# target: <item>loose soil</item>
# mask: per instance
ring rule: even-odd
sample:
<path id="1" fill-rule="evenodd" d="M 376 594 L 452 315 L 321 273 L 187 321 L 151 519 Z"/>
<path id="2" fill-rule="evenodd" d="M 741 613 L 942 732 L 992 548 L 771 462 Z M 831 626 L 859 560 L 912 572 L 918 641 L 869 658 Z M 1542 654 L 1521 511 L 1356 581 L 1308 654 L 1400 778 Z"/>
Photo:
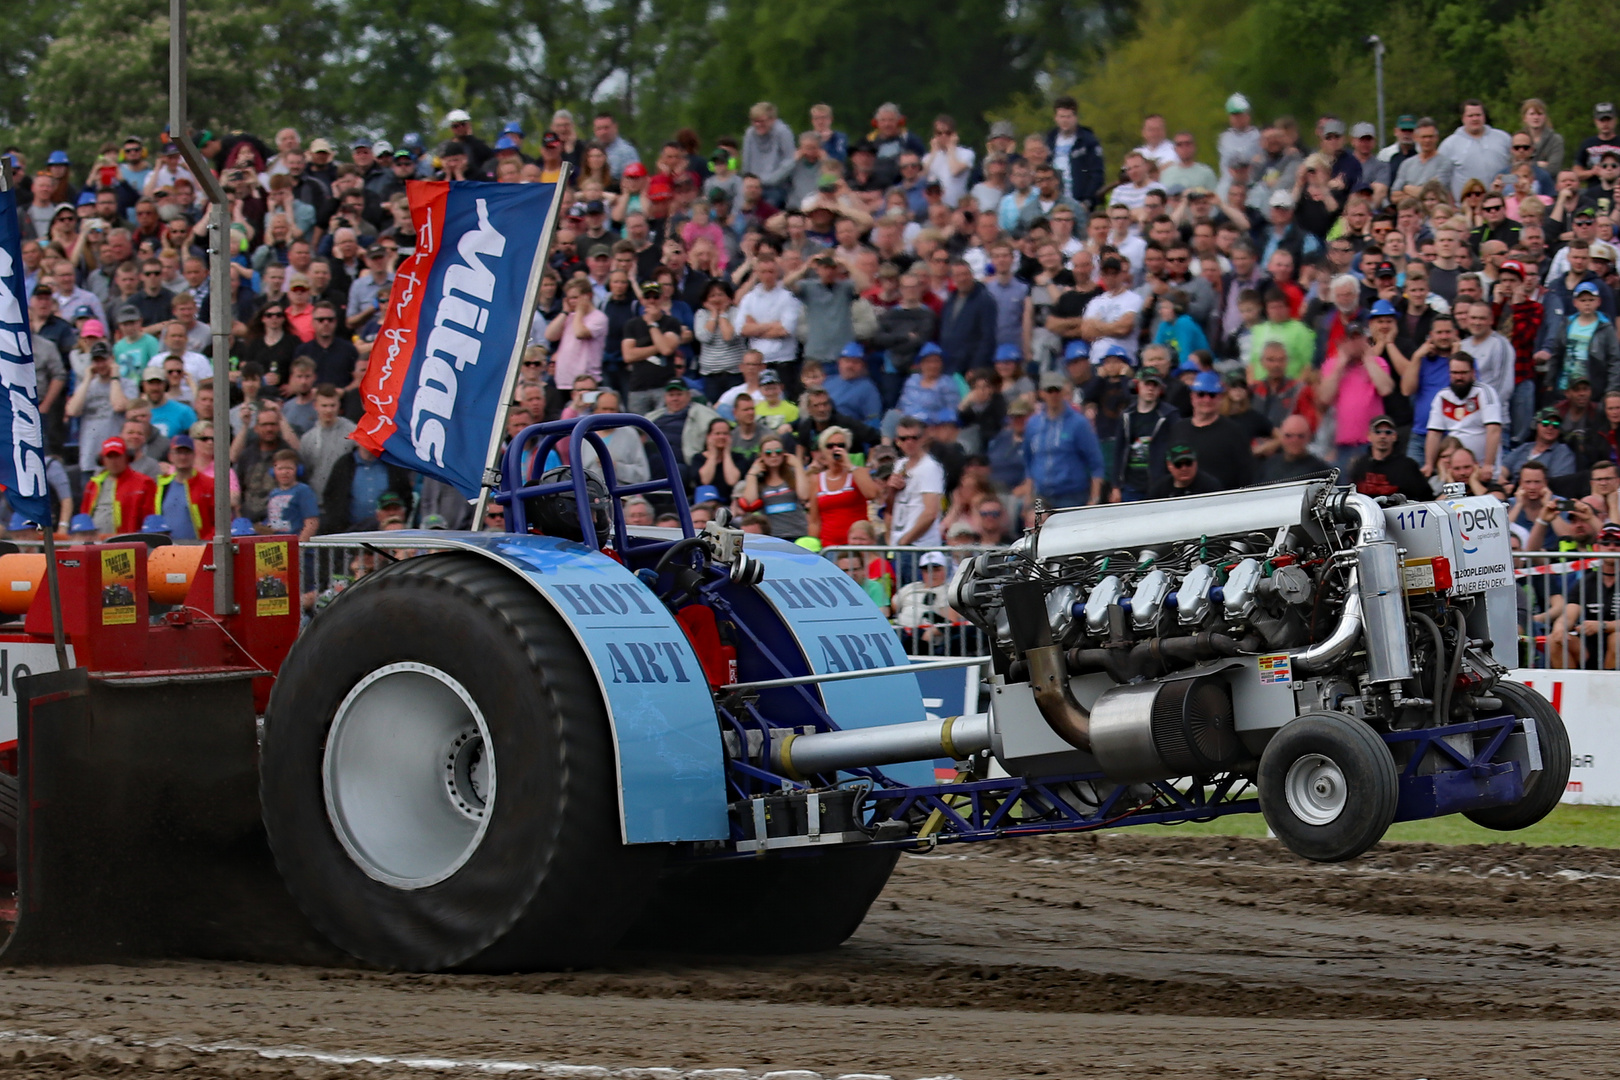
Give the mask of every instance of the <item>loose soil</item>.
<path id="1" fill-rule="evenodd" d="M 1387 844 L 1344 866 L 1308 865 L 1269 840 L 1192 836 L 1165 830 L 969 845 L 904 858 L 859 933 L 836 953 L 764 960 L 622 953 L 598 971 L 488 977 L 205 963 L 15 969 L 0 979 L 0 1080 L 89 1076 L 295 1078 L 500 1074 L 716 1080 L 781 1072 L 781 1080 L 860 1074 L 998 1080 L 1019 1077 L 1620 1077 L 1620 849 Z"/>

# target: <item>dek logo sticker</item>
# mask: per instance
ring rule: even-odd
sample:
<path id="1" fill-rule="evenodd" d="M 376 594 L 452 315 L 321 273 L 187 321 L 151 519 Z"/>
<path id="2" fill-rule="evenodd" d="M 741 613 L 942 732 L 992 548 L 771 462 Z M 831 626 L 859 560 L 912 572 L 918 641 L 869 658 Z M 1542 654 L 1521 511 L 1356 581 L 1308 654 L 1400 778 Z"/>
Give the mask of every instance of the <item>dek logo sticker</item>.
<path id="1" fill-rule="evenodd" d="M 1290 654 L 1278 654 L 1262 655 L 1257 658 L 1257 666 L 1259 681 L 1263 684 L 1288 684 L 1292 682 Z"/>

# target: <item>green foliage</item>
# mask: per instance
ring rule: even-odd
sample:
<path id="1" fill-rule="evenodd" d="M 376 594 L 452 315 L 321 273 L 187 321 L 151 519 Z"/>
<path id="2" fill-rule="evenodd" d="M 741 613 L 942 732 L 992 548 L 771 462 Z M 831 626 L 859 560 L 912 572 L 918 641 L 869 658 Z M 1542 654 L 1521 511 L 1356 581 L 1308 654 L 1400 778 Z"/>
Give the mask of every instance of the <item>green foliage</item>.
<path id="1" fill-rule="evenodd" d="M 952 113 L 969 145 L 983 138 L 989 112 L 1032 88 L 1037 67 L 1048 55 L 1066 52 L 1066 24 L 1056 5 L 1030 4 L 1011 7 L 1000 0 L 962 0 L 945 6 L 929 0 L 895 0 L 876 6 L 854 0 L 734 0 L 715 26 L 715 44 L 698 66 L 689 117 L 704 133 L 741 132 L 751 104 L 768 99 L 795 130 L 807 127 L 807 109 L 820 101 L 832 105 L 838 124 L 853 137 L 863 134 L 873 109 L 884 100 L 899 104 L 914 130 L 925 130 L 936 113 Z"/>
<path id="2" fill-rule="evenodd" d="M 1509 64 L 1507 85 L 1514 105 L 1526 97 L 1541 97 L 1548 103 L 1555 128 L 1564 134 L 1571 158 L 1580 140 L 1592 132 L 1592 105 L 1616 98 L 1612 49 L 1620 31 L 1620 11 L 1602 6 L 1580 5 L 1570 0 L 1548 0 L 1538 11 L 1521 16 L 1506 28 L 1504 35 Z"/>
<path id="3" fill-rule="evenodd" d="M 28 80 L 36 69 L 54 28 L 63 11 L 62 5 L 51 0 L 6 0 L 0 7 L 0 83 L 0 131 L 14 130 L 22 126 L 28 114 Z"/>

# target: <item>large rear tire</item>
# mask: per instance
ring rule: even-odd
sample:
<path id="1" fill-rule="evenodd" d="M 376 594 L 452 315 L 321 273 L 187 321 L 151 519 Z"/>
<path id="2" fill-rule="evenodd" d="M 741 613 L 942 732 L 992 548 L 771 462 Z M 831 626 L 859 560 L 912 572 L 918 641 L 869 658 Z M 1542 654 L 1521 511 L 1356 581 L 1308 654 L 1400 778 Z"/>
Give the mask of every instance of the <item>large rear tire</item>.
<path id="1" fill-rule="evenodd" d="M 1520 718 L 1534 718 L 1543 768 L 1524 777 L 1524 796 L 1514 804 L 1463 812 L 1464 816 L 1478 825 L 1498 831 L 1514 831 L 1528 827 L 1540 821 L 1557 806 L 1567 786 L 1571 765 L 1571 748 L 1566 728 L 1560 716 L 1548 700 L 1534 690 L 1519 683 L 1503 681 L 1498 683 L 1494 692 Z"/>
<path id="2" fill-rule="evenodd" d="M 1343 713 L 1305 713 L 1283 727 L 1272 739 L 1261 756 L 1257 784 L 1262 812 L 1273 833 L 1295 854 L 1320 863 L 1354 859 L 1380 840 L 1394 819 L 1398 804 L 1399 778 L 1392 755 L 1383 740 L 1368 725 Z"/>
<path id="3" fill-rule="evenodd" d="M 615 944 L 641 908 L 645 882 L 662 864 L 663 848 L 621 845 L 613 747 L 601 693 L 570 630 L 534 589 L 504 568 L 475 555 L 447 554 L 405 559 L 366 578 L 318 616 L 294 646 L 272 692 L 262 743 L 261 796 L 269 840 L 288 888 L 313 923 L 337 946 L 370 963 L 398 969 L 511 971 L 589 965 Z"/>
<path id="4" fill-rule="evenodd" d="M 835 949 L 853 934 L 884 887 L 898 859 L 898 850 L 852 848 L 796 857 L 776 855 L 762 859 L 693 864 L 671 868 L 660 883 L 655 896 L 624 943 L 627 947 L 663 951 L 757 955 L 805 953 Z"/>

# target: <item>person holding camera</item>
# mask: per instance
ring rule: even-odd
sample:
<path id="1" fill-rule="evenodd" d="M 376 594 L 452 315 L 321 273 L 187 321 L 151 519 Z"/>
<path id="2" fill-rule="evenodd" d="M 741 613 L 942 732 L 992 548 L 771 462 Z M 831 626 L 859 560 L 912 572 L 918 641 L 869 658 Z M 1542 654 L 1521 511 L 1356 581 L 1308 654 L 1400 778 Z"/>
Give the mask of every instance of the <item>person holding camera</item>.
<path id="1" fill-rule="evenodd" d="M 793 541 L 808 534 L 808 518 L 806 507 L 811 497 L 810 481 L 795 456 L 787 452 L 785 439 L 769 434 L 760 444 L 759 453 L 749 467 L 736 500 L 742 513 L 758 512 L 768 516 L 771 536 Z"/>
<path id="2" fill-rule="evenodd" d="M 823 548 L 847 543 L 851 525 L 868 517 L 868 503 L 880 496 L 883 487 L 866 466 L 854 467 L 850 460 L 851 431 L 834 425 L 820 432 L 815 458 L 806 472 L 815 477 L 813 498 L 808 500 L 806 533 L 820 540 Z"/>

